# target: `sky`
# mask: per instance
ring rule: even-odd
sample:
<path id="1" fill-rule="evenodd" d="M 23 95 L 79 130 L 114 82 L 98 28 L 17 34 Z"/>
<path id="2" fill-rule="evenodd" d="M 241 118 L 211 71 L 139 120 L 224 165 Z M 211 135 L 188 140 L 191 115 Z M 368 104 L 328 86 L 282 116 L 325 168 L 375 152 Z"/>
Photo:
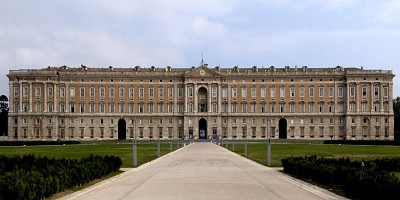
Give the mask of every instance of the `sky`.
<path id="1" fill-rule="evenodd" d="M 234 67 L 270 66 L 281 67 L 287 66 L 332 67 L 340 66 L 373 69 L 392 70 L 395 75 L 393 92 L 395 97 L 400 96 L 400 0 L 253 0 L 249 1 L 237 0 L 111 0 L 2 0 L 0 8 L 0 94 L 8 94 L 8 80 L 6 76 L 10 70 L 23 69 L 40 69 L 49 66 L 61 66 L 78 67 L 82 64 L 91 67 L 132 67 L 138 65 L 145 67 L 189 67 L 201 65 L 202 53 L 204 60 L 209 66 Z"/>

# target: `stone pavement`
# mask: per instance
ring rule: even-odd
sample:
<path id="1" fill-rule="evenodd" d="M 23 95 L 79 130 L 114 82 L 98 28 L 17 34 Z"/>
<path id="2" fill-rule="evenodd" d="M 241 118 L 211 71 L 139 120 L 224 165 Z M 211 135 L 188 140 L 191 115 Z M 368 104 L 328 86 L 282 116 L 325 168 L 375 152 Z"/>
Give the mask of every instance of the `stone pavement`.
<path id="1" fill-rule="evenodd" d="M 240 156 L 210 142 L 196 142 L 185 147 L 137 168 L 131 169 L 117 176 L 85 189 L 63 197 L 62 199 L 152 199 L 223 199 L 297 199 L 346 199 L 328 191 L 290 177 L 274 169 L 263 166 Z"/>

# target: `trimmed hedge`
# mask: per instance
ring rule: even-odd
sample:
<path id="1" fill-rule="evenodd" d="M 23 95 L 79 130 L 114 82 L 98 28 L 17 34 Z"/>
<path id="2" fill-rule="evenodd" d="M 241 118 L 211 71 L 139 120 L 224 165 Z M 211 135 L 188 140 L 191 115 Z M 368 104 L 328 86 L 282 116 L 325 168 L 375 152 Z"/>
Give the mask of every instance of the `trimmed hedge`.
<path id="1" fill-rule="evenodd" d="M 399 146 L 400 144 L 400 142 L 399 141 L 389 140 L 324 140 L 324 144 L 338 144 L 355 145 L 386 145 Z"/>
<path id="2" fill-rule="evenodd" d="M 80 141 L 1 141 L 0 144 L 0 146 L 20 146 L 27 145 L 25 146 L 43 145 L 63 145 L 76 144 L 80 144 Z"/>
<path id="3" fill-rule="evenodd" d="M 90 155 L 79 160 L 73 159 L 50 159 L 46 157 L 36 157 L 33 155 L 29 155 L 10 157 L 5 157 L 4 155 L 0 157 L 0 199 L 42 199 L 50 196 L 56 193 L 75 186 L 79 186 L 92 180 L 97 179 L 114 171 L 118 171 L 122 164 L 120 157 L 110 156 L 98 156 Z"/>
<path id="4" fill-rule="evenodd" d="M 352 198 L 371 199 L 397 199 L 400 195 L 400 179 L 392 172 L 400 172 L 400 158 L 389 159 L 389 158 L 378 159 L 371 161 L 352 161 L 348 158 L 332 159 L 314 156 L 310 156 L 306 157 L 290 157 L 282 160 L 282 165 L 285 172 L 299 178 L 308 180 L 310 179 L 320 184 L 343 191 Z"/>

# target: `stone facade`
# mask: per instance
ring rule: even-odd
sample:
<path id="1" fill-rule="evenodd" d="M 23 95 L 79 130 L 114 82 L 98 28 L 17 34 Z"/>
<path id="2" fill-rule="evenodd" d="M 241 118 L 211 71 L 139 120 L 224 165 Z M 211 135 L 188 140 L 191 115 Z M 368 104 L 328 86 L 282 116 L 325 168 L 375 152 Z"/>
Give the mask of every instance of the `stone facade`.
<path id="1" fill-rule="evenodd" d="M 139 139 L 171 139 L 183 138 L 204 139 L 212 137 L 246 139 L 281 138 L 295 139 L 376 140 L 394 140 L 393 127 L 394 121 L 392 100 L 393 74 L 388 70 L 367 70 L 356 68 L 320 68 L 294 67 L 241 68 L 237 66 L 230 68 L 209 68 L 206 63 L 197 67 L 187 68 L 155 67 L 143 68 L 138 66 L 131 68 L 90 68 L 83 65 L 79 68 L 70 68 L 65 66 L 23 70 L 10 70 L 9 75 L 9 140 L 90 140 L 129 139 L 135 136 Z"/>

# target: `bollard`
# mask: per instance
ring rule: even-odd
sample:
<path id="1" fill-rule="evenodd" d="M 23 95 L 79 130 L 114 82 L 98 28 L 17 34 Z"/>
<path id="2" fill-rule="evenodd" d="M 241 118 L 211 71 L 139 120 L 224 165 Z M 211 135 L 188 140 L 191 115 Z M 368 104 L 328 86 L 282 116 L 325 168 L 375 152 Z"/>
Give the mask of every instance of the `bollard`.
<path id="1" fill-rule="evenodd" d="M 270 168 L 271 164 L 271 141 L 269 138 L 267 149 L 267 164 Z"/>

